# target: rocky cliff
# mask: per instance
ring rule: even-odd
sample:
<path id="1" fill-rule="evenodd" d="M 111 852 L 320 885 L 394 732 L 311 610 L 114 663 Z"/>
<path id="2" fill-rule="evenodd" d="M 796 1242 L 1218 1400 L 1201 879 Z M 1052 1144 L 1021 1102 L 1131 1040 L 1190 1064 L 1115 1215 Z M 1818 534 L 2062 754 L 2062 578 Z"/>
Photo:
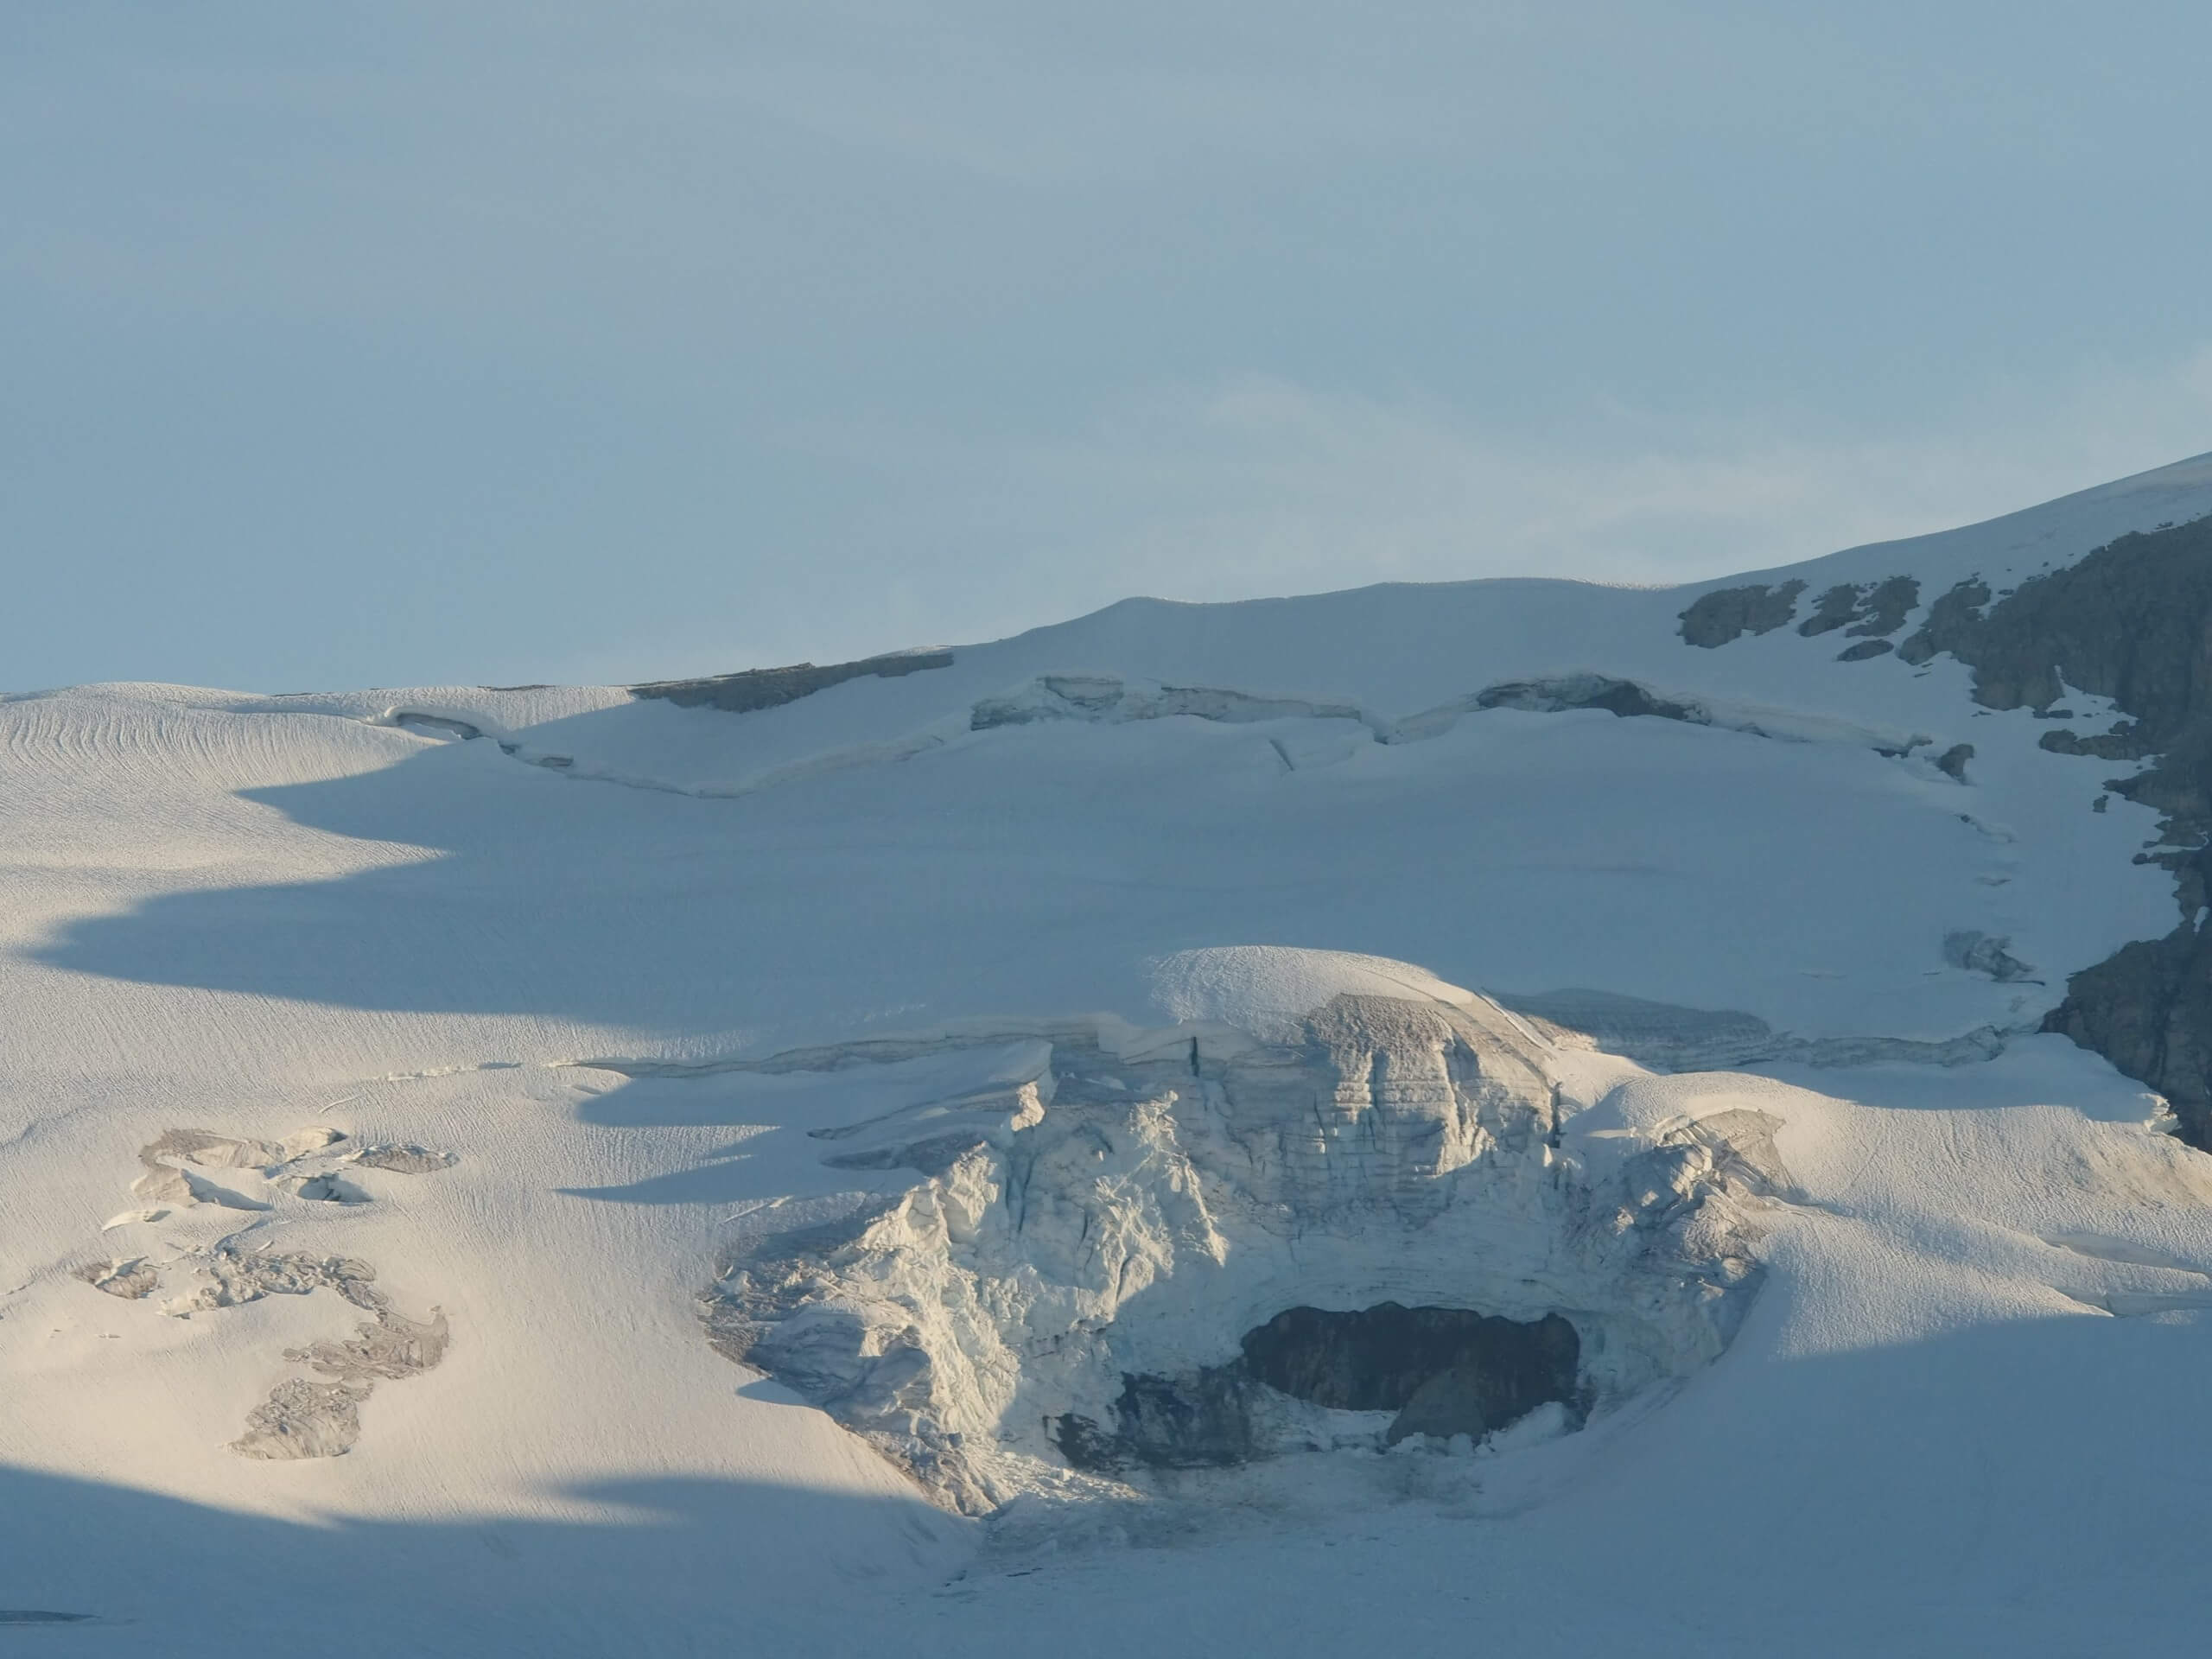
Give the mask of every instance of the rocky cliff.
<path id="1" fill-rule="evenodd" d="M 1978 578 L 1963 581 L 1932 602 L 1926 622 L 1898 648 L 1904 659 L 1919 663 L 1947 652 L 1974 668 L 1975 700 L 1993 709 L 2030 709 L 2055 721 L 2068 717 L 2067 696 L 2085 693 L 2110 699 L 2128 719 L 2108 731 L 2088 735 L 2062 724 L 2043 734 L 2042 747 L 2055 753 L 2092 755 L 2117 763 L 2109 791 L 2162 814 L 2158 843 L 2138 856 L 2173 872 L 2180 919 L 2168 935 L 2135 943 L 2070 976 L 2067 998 L 2044 1021 L 2167 1096 L 2191 1143 L 2212 1150 L 2212 939 L 2205 933 L 2209 840 L 2212 840 L 2212 518 L 2122 537 L 2071 565 L 2023 582 L 2009 594 L 1994 595 Z"/>

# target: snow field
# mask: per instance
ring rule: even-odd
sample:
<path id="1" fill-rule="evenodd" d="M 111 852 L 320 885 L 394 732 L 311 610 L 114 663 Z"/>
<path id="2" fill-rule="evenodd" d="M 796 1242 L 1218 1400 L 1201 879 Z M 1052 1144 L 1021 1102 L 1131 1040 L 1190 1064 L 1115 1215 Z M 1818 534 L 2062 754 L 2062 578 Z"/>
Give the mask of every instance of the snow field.
<path id="1" fill-rule="evenodd" d="M 105 1655 L 222 1653 L 300 1639 L 331 1653 L 974 1652 L 1428 1651 L 2177 1655 L 2199 1651 L 2212 1162 L 2164 1134 L 2153 1101 L 2070 1043 L 2030 1034 L 2072 969 L 2171 925 L 2171 882 L 2132 859 L 2153 824 L 2123 800 L 2091 811 L 2111 764 L 2043 753 L 2031 715 L 1977 712 L 1956 664 L 1848 663 L 1789 628 L 1702 651 L 1673 632 L 1693 595 L 1512 582 L 1204 607 L 1141 602 L 744 716 L 582 690 L 426 689 L 282 699 L 162 687 L 96 687 L 0 703 L 0 1607 L 92 1614 L 26 1638 Z M 1200 1024 L 1280 1029 L 1338 994 L 1439 990 L 1532 994 L 1573 988 L 1757 1018 L 1795 1039 L 1858 1040 L 1873 1064 L 1662 1075 L 1571 1044 L 1556 1056 L 1561 1156 L 1602 1173 L 1694 1119 L 1766 1113 L 1795 1188 L 1758 1214 L 1764 1286 L 1725 1354 L 1569 1433 L 1501 1447 L 1306 1453 L 1115 1501 L 1039 1493 L 985 1525 L 945 1515 L 857 1437 L 708 1347 L 696 1300 L 763 1208 L 834 1203 L 856 1184 L 812 1134 L 949 1097 L 976 1056 L 888 1058 L 899 1045 Z M 364 1313 L 328 1288 L 175 1314 L 223 1240 L 240 1249 L 361 1260 L 409 1319 L 442 1310 L 453 1340 L 435 1368 L 375 1386 L 344 1457 L 264 1462 L 227 1449 L 299 1351 L 351 1336 Z M 1925 600 L 1974 572 L 1999 587 L 2116 534 L 2212 509 L 2202 461 L 1943 537 L 1840 554 L 1795 572 L 1811 586 L 1916 574 Z M 346 1167 L 367 1203 L 318 1202 L 241 1168 L 193 1171 L 261 1210 L 202 1201 L 130 1223 L 140 1149 L 175 1129 L 274 1141 L 313 1126 L 458 1154 L 435 1175 Z M 1713 723 L 1459 706 L 1490 685 L 1586 671 L 1709 707 Z M 976 708 L 1071 675 L 1114 681 L 1113 715 L 976 725 Z M 2029 976 L 2000 980 L 1946 957 L 1954 932 L 2004 939 Z M 138 1300 L 101 1294 L 78 1270 L 143 1261 L 162 1282 Z M 1981 1031 L 1998 1058 L 1949 1066 L 1897 1058 Z M 841 1064 L 760 1071 L 812 1046 Z M 1963 782 L 1929 757 L 1971 741 Z M 484 733 L 394 722 L 409 710 Z"/>

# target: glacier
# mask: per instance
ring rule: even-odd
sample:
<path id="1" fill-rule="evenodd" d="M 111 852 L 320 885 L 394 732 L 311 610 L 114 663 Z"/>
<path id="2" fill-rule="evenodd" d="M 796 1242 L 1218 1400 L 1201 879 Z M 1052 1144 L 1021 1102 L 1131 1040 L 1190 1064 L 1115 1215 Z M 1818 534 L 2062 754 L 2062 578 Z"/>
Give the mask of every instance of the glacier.
<path id="1" fill-rule="evenodd" d="M 1535 1653 L 2194 1654 L 2212 1287 L 2212 1020 L 2202 970 L 2212 458 L 2199 458 L 1981 524 L 1671 590 L 1516 579 L 1198 606 L 1138 600 L 1007 640 L 640 687 L 388 688 L 286 696 L 139 683 L 0 698 L 0 1636 L 100 1654 L 200 1654 L 312 1641 L 329 1654 L 857 1652 L 1436 1649 L 1486 1639 Z"/>

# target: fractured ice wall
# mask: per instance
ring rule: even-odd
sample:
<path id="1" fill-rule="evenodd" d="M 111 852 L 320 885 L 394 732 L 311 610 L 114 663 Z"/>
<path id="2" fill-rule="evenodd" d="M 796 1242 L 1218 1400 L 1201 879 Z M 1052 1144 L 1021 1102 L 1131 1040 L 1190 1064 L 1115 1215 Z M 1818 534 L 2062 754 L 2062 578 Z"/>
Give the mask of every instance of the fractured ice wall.
<path id="1" fill-rule="evenodd" d="M 1376 1441 L 1429 1424 L 1497 1428 L 1541 1398 L 1567 1401 L 1575 1419 L 1713 1358 L 1732 1335 L 1756 1285 L 1756 1211 L 1789 1181 L 1773 1154 L 1771 1121 L 1737 1111 L 1624 1148 L 1605 1166 L 1562 1150 L 1558 1033 L 1403 965 L 1313 951 L 1188 952 L 1160 967 L 1161 1003 L 1179 1023 L 1142 1033 L 1108 1021 L 1071 1021 L 1048 1039 L 1009 1038 L 995 1077 L 971 1092 L 820 1135 L 836 1167 L 877 1173 L 875 1190 L 755 1217 L 705 1304 L 709 1338 L 725 1355 L 770 1373 L 877 1445 L 950 1506 L 981 1513 L 1074 1468 L 1139 1477 L 1144 1466 L 1227 1463 L 1338 1443 L 1349 1426 L 1334 1395 L 1284 1381 L 1306 1373 L 1277 1346 L 1270 1374 L 1247 1340 L 1293 1310 L 1339 1347 L 1413 1324 L 1446 1333 L 1431 1372 L 1399 1373 L 1392 1412 L 1427 1385 L 1427 1418 L 1350 1422 Z"/>

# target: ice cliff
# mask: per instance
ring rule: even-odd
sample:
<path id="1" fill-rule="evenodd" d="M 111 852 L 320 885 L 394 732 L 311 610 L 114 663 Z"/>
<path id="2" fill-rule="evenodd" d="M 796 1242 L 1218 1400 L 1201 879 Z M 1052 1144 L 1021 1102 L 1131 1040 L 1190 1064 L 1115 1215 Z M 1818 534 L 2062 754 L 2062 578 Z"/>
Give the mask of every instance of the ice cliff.
<path id="1" fill-rule="evenodd" d="M 717 1349 L 784 1382 L 882 1450 L 950 1507 L 981 1513 L 1067 1473 L 1141 1481 L 1147 1469 L 1205 1467 L 1420 1433 L 1478 1440 L 1548 1404 L 1569 1425 L 1713 1358 L 1729 1341 L 1760 1278 L 1751 1251 L 1762 1209 L 1789 1187 L 1767 1118 L 1749 1111 L 1681 1123 L 1654 1138 L 1569 1131 L 1593 1077 L 1586 1043 L 1404 965 L 1336 953 L 1248 948 L 1185 952 L 1157 964 L 1158 1001 L 1186 1017 L 1152 1030 L 1098 1020 L 1006 1043 L 992 1055 L 995 1073 L 966 1094 L 818 1135 L 833 1166 L 883 1173 L 874 1190 L 760 1216 L 728 1256 L 705 1316 Z"/>

